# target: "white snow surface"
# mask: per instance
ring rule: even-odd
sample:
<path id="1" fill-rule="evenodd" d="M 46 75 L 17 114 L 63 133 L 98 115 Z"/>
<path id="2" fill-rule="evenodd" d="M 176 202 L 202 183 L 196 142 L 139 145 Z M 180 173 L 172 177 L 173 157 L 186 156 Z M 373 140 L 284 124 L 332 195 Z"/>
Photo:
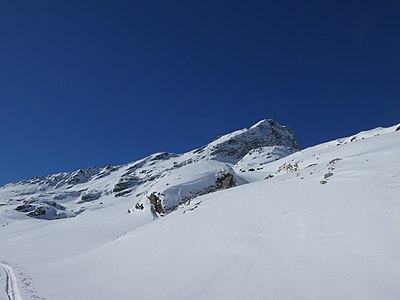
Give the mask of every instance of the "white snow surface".
<path id="1" fill-rule="evenodd" d="M 232 145 L 231 138 L 241 136 L 256 126 L 223 137 L 204 147 L 185 154 L 156 154 L 135 163 L 117 167 L 93 168 L 81 172 L 56 175 L 0 187 L 0 268 L 0 299 L 33 299 L 325 299 L 400 299 L 400 134 L 399 125 L 387 128 L 379 128 L 298 151 L 294 143 L 260 144 L 249 150 L 247 137 L 243 139 L 247 154 Z M 30 217 L 13 209 L 26 201 L 39 202 L 43 205 L 48 201 L 55 201 L 45 206 L 54 209 L 53 213 L 76 217 L 47 220 Z M 154 191 L 161 192 L 165 197 L 163 204 L 174 208 L 162 218 L 152 213 L 146 195 Z M 236 187 L 200 196 L 204 188 L 214 184 L 216 178 L 227 173 L 232 174 L 237 182 Z M 125 195 L 116 198 L 113 188 L 122 179 L 132 184 Z M 144 209 L 127 213 L 137 201 L 144 204 Z M 6 284 L 11 280 L 12 288 Z"/>

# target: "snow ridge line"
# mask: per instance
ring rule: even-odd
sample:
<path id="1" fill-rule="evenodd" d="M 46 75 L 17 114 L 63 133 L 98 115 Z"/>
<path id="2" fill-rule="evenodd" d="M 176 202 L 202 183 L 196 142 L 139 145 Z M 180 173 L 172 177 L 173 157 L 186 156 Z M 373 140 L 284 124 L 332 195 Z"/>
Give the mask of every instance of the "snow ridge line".
<path id="1" fill-rule="evenodd" d="M 6 263 L 3 261 L 4 262 L 0 262 L 0 266 L 4 269 L 6 277 L 6 287 L 5 291 L 9 300 L 22 300 L 22 297 L 20 296 L 17 284 L 17 280 L 14 272 L 11 266 Z"/>

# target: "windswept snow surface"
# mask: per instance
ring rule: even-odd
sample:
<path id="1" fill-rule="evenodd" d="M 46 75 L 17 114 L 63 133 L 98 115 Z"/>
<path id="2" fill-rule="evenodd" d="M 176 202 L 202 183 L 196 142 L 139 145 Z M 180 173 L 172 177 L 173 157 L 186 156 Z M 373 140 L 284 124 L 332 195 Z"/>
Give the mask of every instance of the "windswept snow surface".
<path id="1" fill-rule="evenodd" d="M 151 214 L 149 206 L 129 214 L 127 210 L 136 200 L 131 197 L 115 198 L 112 194 L 104 196 L 105 207 L 101 209 L 88 209 L 75 217 L 51 221 L 22 217 L 2 206 L 0 221 L 0 259 L 24 268 L 25 276 L 32 278 L 28 286 L 18 274 L 16 281 L 23 299 L 29 298 L 28 288 L 33 286 L 42 299 L 313 299 L 400 299 L 400 132 L 398 126 L 376 129 L 302 150 L 275 161 L 272 156 L 283 149 L 261 148 L 236 162 L 224 164 L 224 171 L 239 174 L 244 183 L 236 187 L 197 197 L 161 218 Z M 222 162 L 204 162 L 205 173 L 216 168 L 207 164 L 222 164 Z M 198 171 L 191 182 L 209 177 Z M 6 188 L 0 201 L 5 202 Z"/>

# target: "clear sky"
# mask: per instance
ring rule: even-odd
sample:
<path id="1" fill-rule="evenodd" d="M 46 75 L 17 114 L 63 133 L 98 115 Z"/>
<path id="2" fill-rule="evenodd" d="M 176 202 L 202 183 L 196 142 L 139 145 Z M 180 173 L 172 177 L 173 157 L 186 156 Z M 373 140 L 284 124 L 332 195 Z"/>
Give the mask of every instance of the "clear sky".
<path id="1" fill-rule="evenodd" d="M 300 145 L 305 147 L 379 126 L 389 126 L 400 122 L 400 1 L 297 1 L 236 1 L 200 0 L 169 1 L 135 0 L 89 1 L 19 0 L 21 1 L 0 1 L 0 184 L 61 171 L 69 171 L 94 165 L 119 164 L 129 162 L 159 151 L 183 152 L 205 144 L 216 136 L 249 126 L 264 118 L 272 118 L 294 130 Z"/>

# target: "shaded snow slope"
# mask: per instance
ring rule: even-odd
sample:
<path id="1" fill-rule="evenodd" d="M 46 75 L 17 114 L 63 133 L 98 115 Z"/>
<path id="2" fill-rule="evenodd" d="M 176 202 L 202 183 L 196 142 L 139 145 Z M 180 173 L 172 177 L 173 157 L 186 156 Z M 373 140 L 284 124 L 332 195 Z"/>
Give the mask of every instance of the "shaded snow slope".
<path id="1" fill-rule="evenodd" d="M 105 203 L 113 203 L 102 209 L 87 210 L 76 217 L 48 222 L 30 218 L 21 220 L 9 219 L 15 215 L 3 212 L 0 223 L 0 260 L 13 267 L 21 297 L 25 299 L 267 299 L 400 299 L 400 200 L 400 132 L 394 127 L 359 133 L 356 139 L 344 138 L 305 149 L 275 161 L 273 155 L 284 148 L 264 147 L 225 167 L 224 172 L 238 172 L 248 183 L 234 188 L 196 197 L 161 219 L 153 215 L 149 206 L 130 214 L 126 211 L 133 201 L 128 197 L 116 197 L 113 193 L 101 197 Z M 202 161 L 204 173 L 219 168 L 223 161 Z M 190 169 L 193 164 L 187 164 L 187 172 L 195 182 L 210 176 Z M 256 165 L 264 162 L 262 170 L 248 171 Z"/>

